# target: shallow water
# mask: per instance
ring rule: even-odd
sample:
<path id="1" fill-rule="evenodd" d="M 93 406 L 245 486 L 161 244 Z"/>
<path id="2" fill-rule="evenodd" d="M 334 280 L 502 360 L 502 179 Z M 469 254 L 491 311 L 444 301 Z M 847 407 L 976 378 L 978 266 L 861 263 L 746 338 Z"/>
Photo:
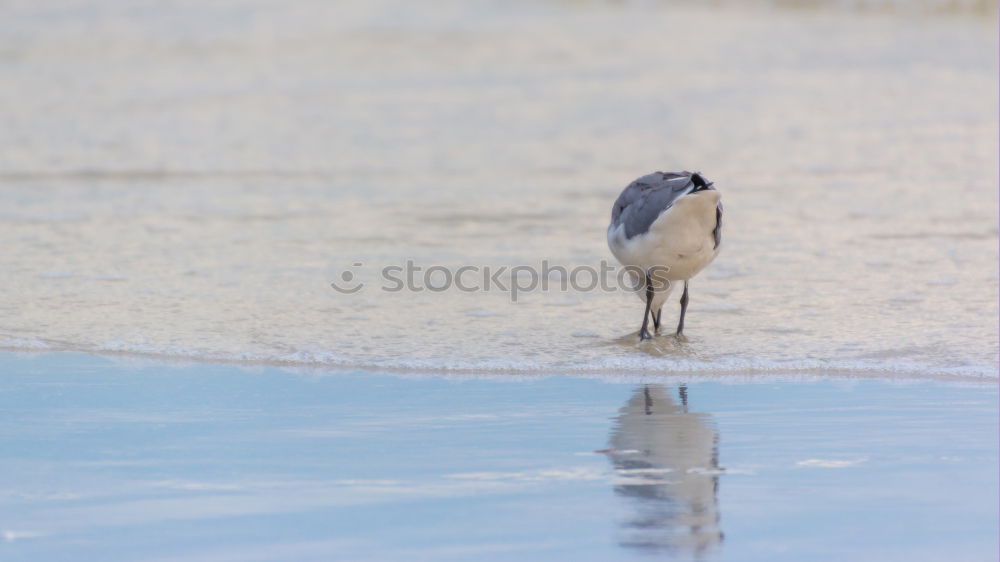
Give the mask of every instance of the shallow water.
<path id="1" fill-rule="evenodd" d="M 0 347 L 143 353 L 192 358 L 439 370 L 549 372 L 692 371 L 716 373 L 781 370 L 997 376 L 997 126 L 996 21 L 971 14 L 729 7 L 709 12 L 688 4 L 438 2 L 431 11 L 393 2 L 325 3 L 214 2 L 209 6 L 84 1 L 50 6 L 17 3 L 0 22 L 0 182 L 6 201 L 0 212 Z M 522 295 L 513 303 L 508 292 L 382 292 L 378 275 L 385 265 L 537 265 L 543 260 L 570 268 L 612 260 L 604 239 L 610 204 L 624 184 L 653 169 L 699 169 L 721 189 L 727 211 L 722 254 L 693 283 L 686 343 L 665 337 L 641 346 L 634 340 L 642 312 L 640 300 L 623 292 L 548 291 Z M 369 285 L 355 295 L 340 294 L 330 287 L 347 270 Z"/>
<path id="2" fill-rule="evenodd" d="M 5 561 L 116 560 L 252 561 L 257 560 L 624 560 L 629 559 L 718 560 L 988 561 L 997 557 L 997 389 L 996 384 L 781 376 L 753 380 L 660 378 L 654 381 L 547 377 L 396 376 L 371 372 L 329 374 L 205 365 L 182 366 L 64 354 L 28 355 L 0 354 L 0 557 Z"/>

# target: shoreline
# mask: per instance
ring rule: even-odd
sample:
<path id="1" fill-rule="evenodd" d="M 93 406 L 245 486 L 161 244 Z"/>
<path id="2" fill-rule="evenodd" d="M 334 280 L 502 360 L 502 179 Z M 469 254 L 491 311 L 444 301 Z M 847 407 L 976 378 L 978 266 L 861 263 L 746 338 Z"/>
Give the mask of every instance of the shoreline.
<path id="1" fill-rule="evenodd" d="M 929 381 L 977 384 L 988 386 L 1000 386 L 1000 373 L 996 376 L 938 372 L 920 372 L 920 368 L 904 369 L 877 368 L 855 369 L 843 367 L 796 367 L 748 368 L 730 367 L 723 369 L 706 364 L 703 369 L 654 372 L 640 369 L 590 369 L 551 366 L 530 368 L 464 367 L 370 364 L 332 364 L 318 361 L 267 360 L 205 357 L 204 358 L 149 352 L 106 350 L 16 348 L 0 346 L 0 353 L 15 355 L 80 355 L 107 359 L 146 360 L 154 364 L 178 366 L 215 365 L 248 368 L 274 368 L 292 372 L 317 373 L 353 373 L 362 372 L 400 376 L 484 379 L 523 380 L 562 376 L 624 383 L 702 381 L 763 382 L 841 380 Z"/>

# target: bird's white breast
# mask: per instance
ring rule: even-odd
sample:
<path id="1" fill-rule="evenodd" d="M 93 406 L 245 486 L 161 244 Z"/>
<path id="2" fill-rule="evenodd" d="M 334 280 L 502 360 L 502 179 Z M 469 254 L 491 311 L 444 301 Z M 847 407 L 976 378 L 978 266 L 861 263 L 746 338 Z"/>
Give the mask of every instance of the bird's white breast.
<path id="1" fill-rule="evenodd" d="M 625 237 L 624 226 L 620 225 L 616 228 L 609 228 L 608 235 L 609 246 L 615 256 L 625 266 L 637 266 L 647 271 L 655 266 L 670 268 L 665 277 L 673 281 L 690 279 L 710 263 L 717 254 L 713 232 L 716 225 L 716 209 L 721 196 L 717 190 L 703 190 L 685 196 L 679 199 L 654 221 L 647 232 L 629 239 Z"/>

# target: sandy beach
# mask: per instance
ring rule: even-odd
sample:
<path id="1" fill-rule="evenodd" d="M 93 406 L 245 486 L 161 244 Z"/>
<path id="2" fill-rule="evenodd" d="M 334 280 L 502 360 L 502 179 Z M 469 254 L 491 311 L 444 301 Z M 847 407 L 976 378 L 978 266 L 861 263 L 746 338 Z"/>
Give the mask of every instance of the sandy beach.
<path id="1" fill-rule="evenodd" d="M 434 371 L 559 372 L 865 372 L 997 377 L 997 122 L 995 21 L 976 12 L 861 11 L 830 6 L 824 10 L 587 3 L 520 4 L 439 2 L 434 10 L 408 9 L 391 2 L 298 4 L 294 9 L 234 0 L 205 6 L 43 10 L 20 4 L 0 25 L 6 83 L 0 132 L 0 176 L 7 203 L 0 211 L 0 243 L 6 248 L 0 280 L 0 348 L 138 353 L 195 359 Z M 509 268 L 498 279 L 511 285 L 510 267 L 548 262 L 571 271 L 613 261 L 604 239 L 612 201 L 629 181 L 655 169 L 699 169 L 719 187 L 727 208 L 724 246 L 715 264 L 693 281 L 688 342 L 634 345 L 642 306 L 628 292 L 592 290 L 535 290 L 516 295 L 469 275 L 471 291 L 427 289 L 436 282 L 419 271 L 409 289 L 394 292 L 381 274 L 386 267 Z M 363 290 L 343 295 L 330 287 L 347 273 Z M 669 38 L 646 41 L 669 27 Z M 676 318 L 676 298 L 665 313 Z"/>

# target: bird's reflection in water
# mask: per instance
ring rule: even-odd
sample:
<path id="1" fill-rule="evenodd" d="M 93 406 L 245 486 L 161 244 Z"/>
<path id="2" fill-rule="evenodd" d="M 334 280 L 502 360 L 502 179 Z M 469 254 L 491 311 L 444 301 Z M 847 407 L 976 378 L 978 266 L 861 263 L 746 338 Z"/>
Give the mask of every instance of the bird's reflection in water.
<path id="1" fill-rule="evenodd" d="M 704 560 L 722 540 L 717 492 L 720 470 L 718 464 L 718 435 L 710 414 L 688 413 L 686 387 L 680 386 L 676 401 L 667 389 L 658 385 L 644 385 L 636 389 L 632 397 L 620 411 L 610 435 L 610 448 L 606 451 L 616 470 L 615 494 L 628 499 L 628 514 L 622 524 L 620 544 L 626 547 L 669 554 L 678 559 Z"/>

